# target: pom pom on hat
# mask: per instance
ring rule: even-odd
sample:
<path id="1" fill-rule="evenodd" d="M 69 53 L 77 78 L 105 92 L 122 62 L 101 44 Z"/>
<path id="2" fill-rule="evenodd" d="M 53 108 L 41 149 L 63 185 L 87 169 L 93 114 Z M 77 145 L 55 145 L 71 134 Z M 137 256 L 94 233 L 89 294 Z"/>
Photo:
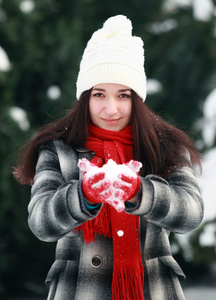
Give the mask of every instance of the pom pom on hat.
<path id="1" fill-rule="evenodd" d="M 146 95 L 146 78 L 144 68 L 144 55 L 143 42 L 141 38 L 132 35 L 132 25 L 130 20 L 126 17 L 122 15 L 118 15 L 108 19 L 104 24 L 102 28 L 94 32 L 84 51 L 80 66 L 77 82 L 77 100 L 83 92 L 90 89 L 97 84 L 102 83 L 112 83 L 121 84 L 129 87 L 133 90 L 145 101 Z"/>
<path id="2" fill-rule="evenodd" d="M 119 15 L 117 16 L 109 18 L 105 23 L 104 22 L 103 28 L 110 31 L 113 35 L 117 34 L 119 32 L 124 32 L 124 31 L 130 35 L 132 34 L 132 25 L 130 20 L 124 16 L 123 15 Z"/>

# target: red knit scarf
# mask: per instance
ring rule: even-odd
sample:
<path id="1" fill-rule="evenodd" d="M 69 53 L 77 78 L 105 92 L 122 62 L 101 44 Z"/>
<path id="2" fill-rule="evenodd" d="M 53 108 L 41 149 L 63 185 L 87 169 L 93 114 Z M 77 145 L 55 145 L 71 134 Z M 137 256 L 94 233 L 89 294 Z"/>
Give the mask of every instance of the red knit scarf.
<path id="1" fill-rule="evenodd" d="M 140 300 L 144 299 L 143 295 L 144 277 L 144 272 L 142 264 L 139 240 L 139 217 L 123 212 L 119 213 L 111 206 L 107 204 L 103 204 L 102 208 L 98 216 L 92 220 L 85 223 L 77 228 L 84 236 L 86 243 L 88 243 L 95 240 L 97 234 L 101 234 L 105 236 L 112 237 L 113 241 L 114 261 L 112 283 L 112 300 Z M 115 132 L 102 129 L 91 124 L 89 128 L 89 137 L 85 144 L 85 146 L 97 155 L 92 160 L 93 163 L 100 167 L 111 158 L 117 163 L 120 164 L 130 161 L 133 157 L 133 151 L 132 147 L 133 143 L 133 138 L 131 126 L 128 126 L 120 132 Z M 124 235 L 118 235 L 119 231 Z"/>

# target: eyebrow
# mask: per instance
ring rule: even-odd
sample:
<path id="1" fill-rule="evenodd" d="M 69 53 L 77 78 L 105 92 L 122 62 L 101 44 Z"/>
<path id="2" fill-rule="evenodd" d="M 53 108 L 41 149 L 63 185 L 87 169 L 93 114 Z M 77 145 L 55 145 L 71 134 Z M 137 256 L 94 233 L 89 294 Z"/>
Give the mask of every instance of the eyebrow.
<path id="1" fill-rule="evenodd" d="M 105 92 L 106 90 L 105 89 L 97 88 L 93 88 L 92 91 L 101 91 Z M 122 89 L 117 91 L 118 92 L 125 92 L 127 91 L 131 92 L 131 89 Z"/>

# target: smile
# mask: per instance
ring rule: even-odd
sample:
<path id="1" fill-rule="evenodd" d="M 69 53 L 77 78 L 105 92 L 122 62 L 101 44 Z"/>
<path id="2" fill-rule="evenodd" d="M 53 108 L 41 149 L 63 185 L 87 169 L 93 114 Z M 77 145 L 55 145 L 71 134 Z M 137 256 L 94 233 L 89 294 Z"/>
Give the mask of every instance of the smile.
<path id="1" fill-rule="evenodd" d="M 104 119 L 102 118 L 103 121 L 110 124 L 114 124 L 118 122 L 120 119 Z"/>

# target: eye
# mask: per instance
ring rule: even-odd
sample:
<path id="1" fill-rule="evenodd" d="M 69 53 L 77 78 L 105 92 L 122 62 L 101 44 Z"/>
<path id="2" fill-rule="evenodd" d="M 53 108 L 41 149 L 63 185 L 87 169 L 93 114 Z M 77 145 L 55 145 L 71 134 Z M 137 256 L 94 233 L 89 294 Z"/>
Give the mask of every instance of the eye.
<path id="1" fill-rule="evenodd" d="M 118 96 L 121 98 L 131 98 L 131 94 L 123 93 Z"/>
<path id="2" fill-rule="evenodd" d="M 104 97 L 104 94 L 102 93 L 96 92 L 98 93 L 93 93 L 92 96 L 95 97 L 100 97 L 98 98 Z"/>

